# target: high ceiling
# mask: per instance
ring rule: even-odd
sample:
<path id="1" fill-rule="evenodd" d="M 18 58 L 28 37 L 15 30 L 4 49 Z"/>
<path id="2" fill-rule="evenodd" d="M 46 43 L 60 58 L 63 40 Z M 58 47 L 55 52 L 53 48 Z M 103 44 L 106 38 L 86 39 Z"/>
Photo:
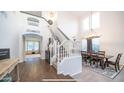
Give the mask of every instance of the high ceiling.
<path id="1" fill-rule="evenodd" d="M 84 16 L 88 16 L 86 15 L 90 14 L 90 11 L 70 11 L 69 13 L 72 15 L 79 17 Z"/>
<path id="2" fill-rule="evenodd" d="M 60 11 L 67 14 L 72 15 L 76 17 L 83 17 L 88 15 L 92 12 L 88 11 Z M 41 13 L 43 12 L 39 11 L 21 11 L 23 12 L 37 16 L 41 17 L 42 14 Z"/>

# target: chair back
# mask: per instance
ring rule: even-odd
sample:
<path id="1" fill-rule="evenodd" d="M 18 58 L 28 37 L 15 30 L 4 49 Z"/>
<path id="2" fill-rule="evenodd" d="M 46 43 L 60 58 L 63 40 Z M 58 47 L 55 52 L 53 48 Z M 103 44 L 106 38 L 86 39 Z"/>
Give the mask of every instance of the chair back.
<path id="1" fill-rule="evenodd" d="M 98 59 L 98 53 L 92 53 L 91 58 L 94 59 Z"/>
<path id="2" fill-rule="evenodd" d="M 98 56 L 102 58 L 106 57 L 105 56 L 105 51 L 98 51 Z"/>
<path id="3" fill-rule="evenodd" d="M 81 53 L 82 57 L 86 57 L 87 52 L 85 51 L 81 51 Z"/>
<path id="4" fill-rule="evenodd" d="M 105 51 L 98 51 L 98 54 L 101 55 L 105 55 Z"/>
<path id="5" fill-rule="evenodd" d="M 116 60 L 116 64 L 119 64 L 121 56 L 122 56 L 122 53 L 119 53 L 117 56 Z"/>

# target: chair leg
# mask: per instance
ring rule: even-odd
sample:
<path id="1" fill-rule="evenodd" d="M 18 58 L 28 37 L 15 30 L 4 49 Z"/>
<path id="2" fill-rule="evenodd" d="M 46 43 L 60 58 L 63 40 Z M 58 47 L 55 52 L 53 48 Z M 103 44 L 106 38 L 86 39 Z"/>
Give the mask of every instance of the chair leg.
<path id="1" fill-rule="evenodd" d="M 106 68 L 104 66 L 104 62 L 105 61 L 101 60 L 101 65 L 102 69 Z"/>
<path id="2" fill-rule="evenodd" d="M 107 65 L 106 60 L 104 64 L 104 69 L 105 69 Z"/>
<path id="3" fill-rule="evenodd" d="M 102 66 L 102 62 L 100 60 L 100 66 Z"/>
<path id="4" fill-rule="evenodd" d="M 115 70 L 117 73 L 117 66 L 115 64 Z"/>
<path id="5" fill-rule="evenodd" d="M 109 64 L 107 62 L 107 67 L 109 67 Z"/>
<path id="6" fill-rule="evenodd" d="M 95 61 L 93 61 L 93 66 L 95 63 Z"/>
<path id="7" fill-rule="evenodd" d="M 87 60 L 85 58 L 85 62 L 87 65 Z"/>
<path id="8" fill-rule="evenodd" d="M 92 64 L 92 63 L 93 62 L 89 61 L 91 67 Z"/>
<path id="9" fill-rule="evenodd" d="M 97 63 L 96 61 L 97 65 L 96 67 L 98 68 L 98 61 Z"/>
<path id="10" fill-rule="evenodd" d="M 116 66 L 118 66 L 118 70 L 120 70 L 119 64 Z"/>

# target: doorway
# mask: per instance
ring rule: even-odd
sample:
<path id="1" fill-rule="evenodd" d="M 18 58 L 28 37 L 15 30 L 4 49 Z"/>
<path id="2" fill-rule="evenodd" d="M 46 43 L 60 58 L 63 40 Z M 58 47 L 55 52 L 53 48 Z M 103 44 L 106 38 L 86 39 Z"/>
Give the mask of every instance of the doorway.
<path id="1" fill-rule="evenodd" d="M 26 40 L 25 41 L 25 51 L 26 55 L 39 54 L 40 54 L 40 41 Z"/>
<path id="2" fill-rule="evenodd" d="M 41 59 L 42 55 L 41 51 L 42 45 L 41 46 L 42 41 L 42 37 L 38 35 L 34 34 L 25 34 L 24 36 L 23 34 L 24 42 L 23 40 L 24 48 L 24 60 L 29 62 L 30 61 L 34 61 L 36 59 Z"/>

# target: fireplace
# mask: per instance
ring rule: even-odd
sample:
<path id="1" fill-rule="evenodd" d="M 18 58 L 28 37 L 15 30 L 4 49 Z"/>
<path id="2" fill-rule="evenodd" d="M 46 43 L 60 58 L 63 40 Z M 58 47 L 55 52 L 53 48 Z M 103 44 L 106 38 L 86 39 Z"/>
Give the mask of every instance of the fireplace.
<path id="1" fill-rule="evenodd" d="M 6 48 L 2 49 L 0 49 L 0 60 L 5 59 L 11 58 L 10 57 L 10 49 L 8 48 L 4 49 Z"/>

